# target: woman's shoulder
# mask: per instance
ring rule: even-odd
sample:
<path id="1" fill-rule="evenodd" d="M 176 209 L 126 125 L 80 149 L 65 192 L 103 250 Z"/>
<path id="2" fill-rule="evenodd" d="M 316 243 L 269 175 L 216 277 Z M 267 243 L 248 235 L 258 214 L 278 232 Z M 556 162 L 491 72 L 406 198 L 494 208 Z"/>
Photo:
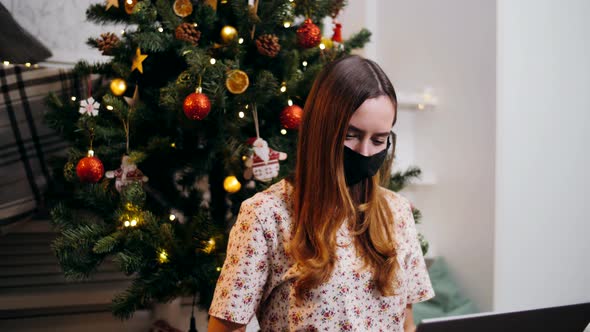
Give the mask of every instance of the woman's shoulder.
<path id="1" fill-rule="evenodd" d="M 384 195 L 393 214 L 393 222 L 395 226 L 395 231 L 401 242 L 406 242 L 415 231 L 415 222 L 413 214 L 413 206 L 409 200 L 401 194 L 382 187 L 383 196 Z"/>
<path id="2" fill-rule="evenodd" d="M 283 179 L 264 190 L 243 201 L 242 204 L 241 209 L 246 209 L 253 210 L 259 219 L 265 219 L 264 216 L 276 216 L 277 214 L 284 215 L 289 214 L 291 210 L 292 198 L 291 200 L 292 192 L 292 185 L 287 181 Z"/>
<path id="3" fill-rule="evenodd" d="M 283 179 L 273 184 L 266 189 L 262 191 L 258 192 L 251 197 L 243 201 L 242 203 L 247 205 L 256 206 L 285 201 L 291 201 L 292 187 L 287 180 Z"/>
<path id="4" fill-rule="evenodd" d="M 401 194 L 384 187 L 380 187 L 381 193 L 387 200 L 389 204 L 394 212 L 399 210 L 412 209 L 410 201 L 405 197 Z"/>

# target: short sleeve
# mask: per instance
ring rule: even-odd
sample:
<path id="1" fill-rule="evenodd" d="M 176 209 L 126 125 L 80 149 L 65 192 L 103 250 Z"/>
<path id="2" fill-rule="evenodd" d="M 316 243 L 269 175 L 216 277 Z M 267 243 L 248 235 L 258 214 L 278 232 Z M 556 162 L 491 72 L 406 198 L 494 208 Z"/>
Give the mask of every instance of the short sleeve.
<path id="1" fill-rule="evenodd" d="M 209 315 L 240 324 L 246 324 L 250 321 L 259 305 L 267 279 L 269 267 L 269 251 L 262 227 L 256 215 L 255 209 L 251 205 L 243 202 L 237 220 L 230 233 L 226 258 L 215 289 L 213 301 L 209 310 Z"/>
<path id="2" fill-rule="evenodd" d="M 419 241 L 411 206 L 404 198 L 405 203 L 402 212 L 404 221 L 403 223 L 406 228 L 405 239 L 407 251 L 404 257 L 403 263 L 406 274 L 406 285 L 407 303 L 410 304 L 425 301 L 435 296 L 430 279 Z"/>

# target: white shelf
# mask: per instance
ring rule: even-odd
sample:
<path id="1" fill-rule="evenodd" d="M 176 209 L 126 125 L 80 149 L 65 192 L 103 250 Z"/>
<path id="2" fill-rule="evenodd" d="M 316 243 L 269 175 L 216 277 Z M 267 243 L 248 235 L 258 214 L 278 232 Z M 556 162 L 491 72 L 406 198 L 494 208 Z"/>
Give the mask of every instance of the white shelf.
<path id="1" fill-rule="evenodd" d="M 437 179 L 435 174 L 431 172 L 426 171 L 422 171 L 422 173 L 420 179 L 418 179 L 414 180 L 409 183 L 409 186 L 431 186 L 436 184 L 437 183 Z"/>
<path id="2" fill-rule="evenodd" d="M 437 104 L 438 100 L 430 88 L 426 88 L 421 92 L 413 92 L 401 91 L 397 92 L 398 103 L 398 107 L 400 110 L 419 111 L 434 110 Z"/>

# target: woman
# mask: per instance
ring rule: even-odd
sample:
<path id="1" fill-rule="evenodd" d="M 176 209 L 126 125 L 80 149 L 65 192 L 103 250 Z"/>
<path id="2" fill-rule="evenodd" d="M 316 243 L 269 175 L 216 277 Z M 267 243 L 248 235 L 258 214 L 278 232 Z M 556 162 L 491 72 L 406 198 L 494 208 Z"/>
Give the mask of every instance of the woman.
<path id="1" fill-rule="evenodd" d="M 411 331 L 415 329 L 412 316 L 412 303 L 426 300 L 434 296 L 421 251 L 409 202 L 399 195 L 379 186 L 380 179 L 388 179 L 393 153 L 386 159 L 390 145 L 396 145 L 391 129 L 396 120 L 396 96 L 392 84 L 376 63 L 358 56 L 346 56 L 328 65 L 317 77 L 306 102 L 299 138 L 296 170 L 293 179 L 281 181 L 244 202 L 230 236 L 226 260 L 217 284 L 210 314 L 209 331 L 245 331 L 245 326 L 256 313 L 262 331 L 358 331 Z"/>

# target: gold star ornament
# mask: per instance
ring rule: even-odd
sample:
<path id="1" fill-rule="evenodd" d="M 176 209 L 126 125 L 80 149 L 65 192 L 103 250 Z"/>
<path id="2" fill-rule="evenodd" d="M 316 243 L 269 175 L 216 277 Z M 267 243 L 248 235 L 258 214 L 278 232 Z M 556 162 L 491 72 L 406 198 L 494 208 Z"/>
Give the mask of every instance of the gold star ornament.
<path id="1" fill-rule="evenodd" d="M 119 8 L 119 0 L 107 0 L 106 6 L 106 10 L 108 10 L 113 6 L 117 8 Z"/>
<path id="2" fill-rule="evenodd" d="M 130 97 L 124 97 L 125 100 L 129 106 L 129 107 L 133 109 L 138 104 L 139 100 L 139 96 L 138 85 L 136 85 L 135 88 L 133 95 L 130 99 Z"/>
<path id="3" fill-rule="evenodd" d="M 149 56 L 146 54 L 141 54 L 141 51 L 139 47 L 136 50 L 136 54 L 133 60 L 131 70 L 132 71 L 136 69 L 141 73 L 143 74 L 143 69 L 142 62 Z"/>

